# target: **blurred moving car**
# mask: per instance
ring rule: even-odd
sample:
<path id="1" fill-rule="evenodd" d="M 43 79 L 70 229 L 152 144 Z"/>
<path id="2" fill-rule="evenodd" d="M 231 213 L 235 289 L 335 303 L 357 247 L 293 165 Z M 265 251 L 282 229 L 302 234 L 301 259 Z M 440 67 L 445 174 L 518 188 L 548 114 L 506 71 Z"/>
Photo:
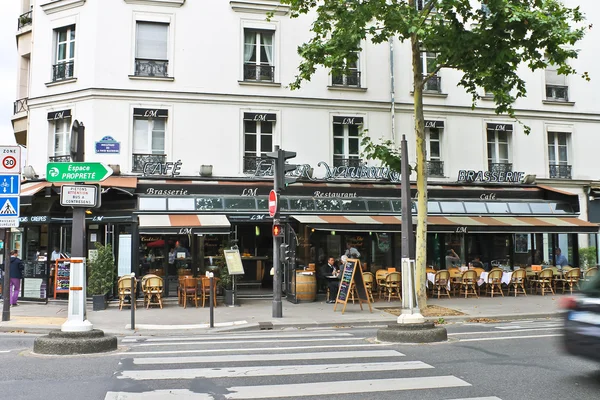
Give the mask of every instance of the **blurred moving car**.
<path id="1" fill-rule="evenodd" d="M 564 328 L 564 347 L 568 353 L 592 360 L 600 361 L 600 274 L 595 274 L 590 281 L 583 283 L 580 295 L 567 297 L 563 299 L 562 306 L 566 310 Z"/>

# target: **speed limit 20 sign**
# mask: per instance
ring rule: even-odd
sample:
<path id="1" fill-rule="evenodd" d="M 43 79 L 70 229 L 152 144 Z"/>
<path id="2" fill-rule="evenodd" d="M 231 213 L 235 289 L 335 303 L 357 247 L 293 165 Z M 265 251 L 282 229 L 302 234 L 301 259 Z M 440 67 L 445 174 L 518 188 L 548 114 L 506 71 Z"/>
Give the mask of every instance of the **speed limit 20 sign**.
<path id="1" fill-rule="evenodd" d="M 16 146 L 0 146 L 0 173 L 19 173 L 21 169 L 20 166 L 21 166 L 20 155 L 21 151 L 20 147 Z"/>

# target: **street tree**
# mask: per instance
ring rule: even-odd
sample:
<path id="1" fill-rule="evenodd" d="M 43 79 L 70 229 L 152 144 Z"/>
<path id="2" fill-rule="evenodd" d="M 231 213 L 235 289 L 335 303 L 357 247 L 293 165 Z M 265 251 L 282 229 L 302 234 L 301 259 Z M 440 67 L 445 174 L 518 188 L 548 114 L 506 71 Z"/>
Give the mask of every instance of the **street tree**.
<path id="1" fill-rule="evenodd" d="M 471 95 L 473 109 L 483 93 L 493 96 L 496 113 L 518 119 L 513 106 L 516 99 L 527 96 L 525 81 L 519 74 L 519 68 L 524 66 L 533 71 L 552 66 L 561 74 L 568 75 L 578 74 L 568 61 L 577 57 L 577 44 L 585 35 L 584 15 L 578 7 L 571 8 L 557 0 L 286 0 L 281 0 L 282 4 L 290 5 L 290 17 L 295 18 L 305 14 L 314 19 L 311 29 L 313 37 L 297 49 L 302 58 L 295 79 L 291 84 L 292 89 L 298 88 L 314 74 L 319 65 L 329 69 L 333 75 L 350 74 L 349 66 L 356 62 L 362 43 L 368 41 L 377 44 L 395 40 L 410 43 L 413 80 L 413 90 L 416 149 L 417 202 L 416 253 L 416 280 L 418 301 L 422 308 L 426 304 L 425 279 L 427 228 L 427 162 L 423 106 L 423 88 L 443 69 L 452 69 L 462 72 L 462 77 L 458 83 Z M 399 152 L 394 143 L 394 139 L 375 143 L 367 137 L 363 137 L 362 145 L 366 156 L 396 170 L 400 169 Z M 426 57 L 427 70 L 423 71 L 423 57 Z M 525 125 L 524 131 L 528 134 L 530 129 Z M 588 79 L 587 73 L 582 73 L 583 78 Z"/>

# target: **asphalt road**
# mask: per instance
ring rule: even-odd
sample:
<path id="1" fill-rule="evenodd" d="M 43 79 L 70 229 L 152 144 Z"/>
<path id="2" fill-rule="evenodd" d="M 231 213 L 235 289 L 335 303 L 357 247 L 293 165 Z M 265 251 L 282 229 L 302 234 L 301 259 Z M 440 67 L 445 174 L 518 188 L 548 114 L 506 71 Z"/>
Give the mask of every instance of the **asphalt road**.
<path id="1" fill-rule="evenodd" d="M 560 350 L 561 321 L 556 320 L 506 323 L 448 325 L 450 342 L 428 345 L 383 345 L 374 342 L 375 329 L 327 329 L 268 331 L 179 337 L 129 337 L 121 340 L 119 352 L 108 355 L 69 357 L 38 356 L 29 353 L 34 339 L 31 335 L 0 335 L 0 362 L 1 390 L 11 399 L 39 399 L 58 398 L 112 400 L 161 399 L 200 400 L 237 398 L 338 399 L 420 399 L 424 400 L 459 399 L 514 400 L 533 399 L 597 399 L 600 394 L 600 365 L 568 356 Z"/>

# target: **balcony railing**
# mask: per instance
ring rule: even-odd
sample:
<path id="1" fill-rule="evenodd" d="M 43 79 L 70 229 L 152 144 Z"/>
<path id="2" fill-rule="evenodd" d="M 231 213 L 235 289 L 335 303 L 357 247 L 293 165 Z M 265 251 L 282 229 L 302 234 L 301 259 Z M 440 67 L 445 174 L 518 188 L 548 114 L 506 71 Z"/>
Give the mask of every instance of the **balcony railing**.
<path id="1" fill-rule="evenodd" d="M 20 15 L 18 19 L 18 29 L 22 29 L 24 27 L 32 24 L 32 11 L 30 11 Z"/>
<path id="2" fill-rule="evenodd" d="M 69 155 L 57 155 L 53 156 L 50 156 L 49 158 L 49 162 L 70 162 L 71 160 L 71 156 Z"/>
<path id="3" fill-rule="evenodd" d="M 435 76 L 430 77 L 425 83 L 423 90 L 429 92 L 436 92 L 441 93 L 441 77 L 437 75 L 433 75 Z M 427 77 L 427 75 L 423 75 L 423 79 Z"/>
<path id="4" fill-rule="evenodd" d="M 350 72 L 347 74 L 340 74 L 332 76 L 332 85 L 335 86 L 353 87 L 360 88 L 361 86 L 361 72 L 356 70 Z"/>
<path id="5" fill-rule="evenodd" d="M 166 154 L 133 154 L 133 161 L 132 172 L 144 172 L 144 166 L 148 163 L 162 163 L 166 162 Z"/>
<path id="6" fill-rule="evenodd" d="M 559 101 L 563 101 L 568 102 L 568 86 L 554 85 L 546 85 L 546 99 L 549 100 Z"/>
<path id="7" fill-rule="evenodd" d="M 513 166 L 512 163 L 495 163 L 489 162 L 488 165 L 488 172 L 504 173 L 512 171 Z"/>
<path id="8" fill-rule="evenodd" d="M 67 79 L 73 78 L 74 74 L 74 61 L 70 61 L 66 62 L 63 62 L 53 65 L 52 70 L 52 81 L 54 82 Z"/>
<path id="9" fill-rule="evenodd" d="M 359 158 L 341 158 L 334 156 L 333 163 L 334 167 L 355 167 L 353 168 L 359 167 L 363 164 L 363 160 Z"/>
<path id="10" fill-rule="evenodd" d="M 27 112 L 28 110 L 28 98 L 24 98 L 18 100 L 14 102 L 14 113 L 15 115 L 22 112 Z"/>
<path id="11" fill-rule="evenodd" d="M 274 66 L 266 64 L 244 63 L 244 81 L 253 81 L 270 82 L 274 82 Z"/>
<path id="12" fill-rule="evenodd" d="M 550 178 L 563 179 L 572 179 L 572 167 L 571 165 L 559 164 L 550 164 L 549 167 Z"/>
<path id="13" fill-rule="evenodd" d="M 157 60 L 145 59 L 135 58 L 135 76 L 160 77 L 168 77 L 168 60 Z"/>
<path id="14" fill-rule="evenodd" d="M 252 174 L 256 173 L 258 168 L 260 167 L 260 171 L 265 172 L 272 169 L 273 164 L 273 160 L 263 156 L 243 156 L 243 169 L 244 173 L 252 173 Z"/>
<path id="15" fill-rule="evenodd" d="M 444 162 L 440 160 L 428 160 L 427 163 L 428 176 L 439 177 L 443 177 L 444 175 Z"/>

